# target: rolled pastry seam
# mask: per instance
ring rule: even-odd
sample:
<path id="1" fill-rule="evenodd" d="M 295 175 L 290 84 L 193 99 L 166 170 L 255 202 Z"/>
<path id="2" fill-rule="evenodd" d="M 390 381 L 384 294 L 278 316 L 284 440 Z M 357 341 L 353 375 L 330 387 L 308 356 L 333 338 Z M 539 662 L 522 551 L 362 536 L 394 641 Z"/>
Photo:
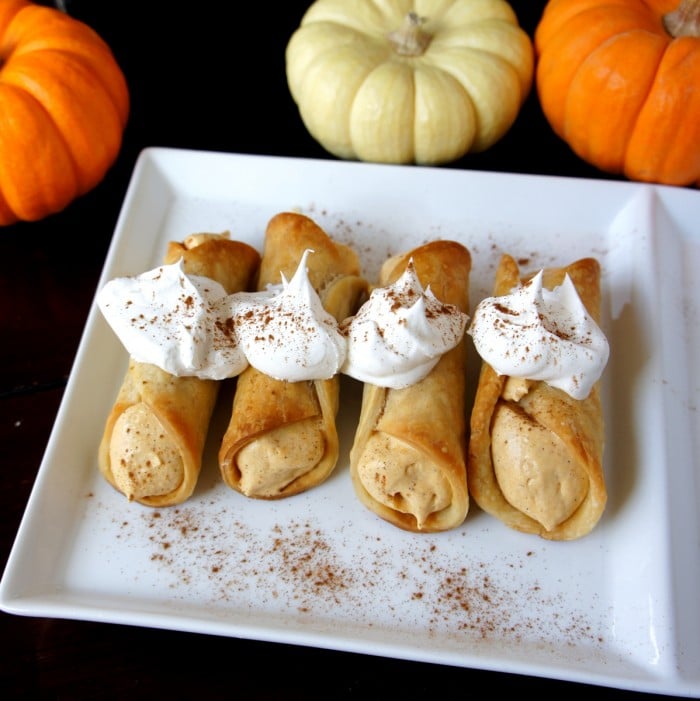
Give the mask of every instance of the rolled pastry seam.
<path id="1" fill-rule="evenodd" d="M 107 481 L 130 499 L 149 506 L 163 507 L 182 503 L 193 494 L 201 470 L 202 458 L 210 421 L 221 385 L 219 381 L 172 375 L 151 364 L 135 361 L 131 358 L 113 407 L 108 416 L 98 452 L 99 469 Z M 183 258 L 185 271 L 189 274 L 203 276 L 218 280 L 229 294 L 252 289 L 261 257 L 256 249 L 244 243 L 230 240 L 228 233 L 214 234 L 192 234 L 182 242 L 170 242 L 164 260 L 164 264 L 172 264 Z"/>
<path id="2" fill-rule="evenodd" d="M 219 463 L 224 483 L 250 498 L 279 499 L 301 493 L 324 482 L 332 472 L 338 460 L 339 446 L 336 424 L 340 386 L 339 375 L 327 380 L 291 382 L 274 379 L 250 366 L 238 377 L 229 425 L 223 437 L 219 453 Z M 334 240 L 310 218 L 297 213 L 282 212 L 271 219 L 267 226 L 258 289 L 263 290 L 270 284 L 279 284 L 281 272 L 290 281 L 305 251 L 313 250 L 307 261 L 309 281 L 319 295 L 325 309 L 339 321 L 355 313 L 368 294 L 367 281 L 361 276 L 359 259 L 352 249 Z"/>
<path id="3" fill-rule="evenodd" d="M 469 502 L 466 473 L 466 410 L 465 405 L 466 339 L 445 354 L 425 378 L 414 385 L 401 389 L 384 388 L 368 383 L 364 385 L 360 416 L 350 455 L 350 469 L 354 488 L 361 502 L 380 517 L 407 531 L 420 532 L 444 531 L 461 525 L 467 515 Z M 425 289 L 428 285 L 440 301 L 458 306 L 463 312 L 468 313 L 471 257 L 467 249 L 457 242 L 435 241 L 388 260 L 381 268 L 379 286 L 386 286 L 396 281 L 405 270 L 409 259 L 413 258 L 419 280 Z"/>
<path id="4" fill-rule="evenodd" d="M 572 540 L 588 534 L 598 522 L 604 510 L 607 498 L 602 462 L 604 442 L 604 430 L 599 381 L 586 399 L 578 400 L 544 382 L 499 376 L 485 361 L 481 368 L 470 424 L 468 475 L 470 493 L 480 507 L 515 530 L 536 534 L 551 540 Z M 600 265 L 594 258 L 584 258 L 564 267 L 544 270 L 543 285 L 551 290 L 561 284 L 567 272 L 590 315 L 598 322 L 600 315 Z M 508 294 L 521 280 L 519 268 L 512 256 L 504 255 L 501 259 L 495 280 L 494 297 Z"/>

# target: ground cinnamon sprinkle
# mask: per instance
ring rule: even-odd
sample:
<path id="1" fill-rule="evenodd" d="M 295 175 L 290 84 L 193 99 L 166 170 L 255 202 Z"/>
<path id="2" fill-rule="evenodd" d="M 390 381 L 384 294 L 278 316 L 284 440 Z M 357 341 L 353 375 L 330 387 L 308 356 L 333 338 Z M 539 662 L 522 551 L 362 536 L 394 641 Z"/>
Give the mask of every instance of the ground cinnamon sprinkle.
<path id="1" fill-rule="evenodd" d="M 138 518 L 119 521 L 123 548 L 141 532 L 147 533 L 149 560 L 143 567 L 156 567 L 171 596 L 196 603 L 209 595 L 212 606 L 221 606 L 234 613 L 240 611 L 321 621 L 332 628 L 351 626 L 408 631 L 413 634 L 451 640 L 455 644 L 479 640 L 517 644 L 540 640 L 571 646 L 602 643 L 601 627 L 584 612 L 571 612 L 562 596 L 546 594 L 537 577 L 529 576 L 538 552 L 532 548 L 501 562 L 472 557 L 467 546 L 457 557 L 454 546 L 429 535 L 370 536 L 328 531 L 314 519 L 280 518 L 271 528 L 257 530 L 236 518 L 234 508 L 213 500 L 203 508 L 195 503 L 169 509 L 140 511 Z"/>

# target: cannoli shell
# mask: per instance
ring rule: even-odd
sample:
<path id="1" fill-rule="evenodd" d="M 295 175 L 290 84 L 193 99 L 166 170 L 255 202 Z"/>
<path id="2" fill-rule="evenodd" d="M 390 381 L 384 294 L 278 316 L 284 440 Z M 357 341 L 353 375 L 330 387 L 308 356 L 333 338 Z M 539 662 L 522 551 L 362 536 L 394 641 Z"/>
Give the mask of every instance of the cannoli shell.
<path id="1" fill-rule="evenodd" d="M 210 422 L 220 387 L 220 381 L 174 376 L 154 365 L 131 360 L 114 404 L 108 416 L 98 452 L 98 463 L 101 473 L 112 486 L 119 489 L 112 470 L 110 452 L 115 424 L 127 409 L 139 405 L 155 416 L 163 429 L 163 440 L 176 451 L 182 466 L 182 479 L 177 487 L 164 494 L 158 493 L 132 497 L 143 505 L 163 507 L 182 503 L 193 494 L 201 470 L 202 456 Z M 183 242 L 169 242 L 164 264 L 173 264 L 183 257 L 185 271 L 189 274 L 205 276 L 217 280 L 229 294 L 253 288 L 260 261 L 260 254 L 252 247 L 244 243 L 230 240 L 227 234 L 194 234 Z"/>
<path id="2" fill-rule="evenodd" d="M 301 493 L 325 481 L 335 468 L 339 454 L 339 442 L 336 425 L 340 387 L 339 376 L 324 380 L 292 382 L 274 379 L 250 366 L 238 377 L 230 421 L 221 443 L 219 460 L 222 477 L 228 486 L 252 498 L 277 499 Z M 361 276 L 359 258 L 351 248 L 330 238 L 328 234 L 309 217 L 293 212 L 281 212 L 268 222 L 258 284 L 261 291 L 271 284 L 279 284 L 282 273 L 288 281 L 294 275 L 306 249 L 314 251 L 307 260 L 309 281 L 319 295 L 325 309 L 339 321 L 354 313 L 367 296 L 367 281 Z M 301 428 L 305 420 L 316 421 L 323 453 L 306 471 L 289 481 L 284 474 L 267 484 L 264 492 L 243 488 L 238 458 L 243 448 L 272 435 L 278 429 L 291 426 L 292 443 L 305 441 Z M 283 447 L 279 459 L 282 465 L 288 460 Z M 277 473 L 276 467 L 264 467 L 268 475 Z M 292 449 L 303 451 L 302 444 Z"/>
<path id="3" fill-rule="evenodd" d="M 551 540 L 570 540 L 582 537 L 591 531 L 600 519 L 606 505 L 607 495 L 603 469 L 604 428 L 599 381 L 585 400 L 576 400 L 563 391 L 540 381 L 531 383 L 528 393 L 517 402 L 522 410 L 542 426 L 556 434 L 566 446 L 572 461 L 584 467 L 589 483 L 588 492 L 582 503 L 570 517 L 550 530 L 506 501 L 497 481 L 491 454 L 491 430 L 493 416 L 508 378 L 498 374 L 484 361 L 481 369 L 470 422 L 468 477 L 471 496 L 481 508 L 515 530 L 536 534 Z M 551 289 L 561 284 L 568 273 L 590 315 L 599 323 L 601 298 L 599 262 L 592 258 L 584 258 L 564 267 L 545 269 L 542 284 Z M 506 295 L 521 282 L 520 270 L 515 260 L 510 255 L 503 255 L 495 279 L 494 296 Z"/>
<path id="4" fill-rule="evenodd" d="M 465 405 L 466 343 L 464 338 L 456 347 L 444 354 L 429 374 L 416 384 L 400 389 L 385 388 L 365 382 L 359 421 L 350 455 L 351 475 L 355 491 L 363 504 L 383 519 L 407 531 L 434 532 L 455 528 L 463 522 L 468 512 L 469 502 L 466 474 L 466 412 Z M 420 526 L 415 515 L 390 506 L 372 496 L 359 476 L 369 438 L 378 433 L 386 434 L 412 447 L 437 469 L 449 485 L 451 497 L 448 505 L 431 513 Z M 466 314 L 469 306 L 469 279 L 471 268 L 471 257 L 467 249 L 457 242 L 441 240 L 426 244 L 387 261 L 380 272 L 379 286 L 386 286 L 396 281 L 404 272 L 411 257 L 423 288 L 429 287 L 440 301 L 457 306 Z M 390 463 L 397 456 L 388 451 L 382 459 Z"/>

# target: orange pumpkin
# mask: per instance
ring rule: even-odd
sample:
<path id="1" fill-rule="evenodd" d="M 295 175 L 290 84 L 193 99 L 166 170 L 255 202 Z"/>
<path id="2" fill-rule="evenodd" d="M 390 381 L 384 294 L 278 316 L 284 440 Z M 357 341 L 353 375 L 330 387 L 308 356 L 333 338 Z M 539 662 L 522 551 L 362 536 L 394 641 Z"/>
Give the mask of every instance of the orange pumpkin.
<path id="1" fill-rule="evenodd" d="M 603 171 L 623 175 L 632 180 L 682 186 L 700 185 L 700 0 L 549 0 L 534 34 L 536 57 L 536 87 L 543 112 L 554 132 L 566 142 L 579 157 Z"/>
<path id="2" fill-rule="evenodd" d="M 0 0 L 0 227 L 20 220 L 33 221 L 64 209 L 69 203 L 98 184 L 114 162 L 120 150 L 129 110 L 129 94 L 125 78 L 107 44 L 87 25 L 56 9 L 33 4 L 27 0 Z"/>

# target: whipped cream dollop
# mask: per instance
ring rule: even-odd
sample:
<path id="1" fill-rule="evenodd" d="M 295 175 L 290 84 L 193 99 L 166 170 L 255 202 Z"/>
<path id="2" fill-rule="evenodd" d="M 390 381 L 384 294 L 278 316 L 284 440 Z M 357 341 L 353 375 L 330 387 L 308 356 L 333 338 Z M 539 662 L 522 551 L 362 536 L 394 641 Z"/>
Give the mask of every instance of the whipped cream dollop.
<path id="1" fill-rule="evenodd" d="M 185 375 L 218 380 L 237 375 L 249 364 L 236 339 L 231 321 L 230 298 L 221 284 L 209 278 L 189 275 L 184 272 L 184 262 L 181 258 L 177 263 L 164 265 L 139 275 L 112 279 L 99 290 L 96 299 L 98 307 L 128 352 L 136 361 L 153 364 L 176 377 Z"/>
<path id="2" fill-rule="evenodd" d="M 609 358 L 609 344 L 601 329 L 589 314 L 569 276 L 565 276 L 563 283 L 552 290 L 542 287 L 543 271 L 539 271 L 531 280 L 514 288 L 509 295 L 486 298 L 479 303 L 467 332 L 471 335 L 479 355 L 500 375 L 543 381 L 566 392 L 575 399 L 580 400 L 587 397 L 595 383 L 601 376 Z"/>
<path id="3" fill-rule="evenodd" d="M 308 279 L 307 260 L 313 250 L 306 250 L 290 282 L 282 275 L 281 291 L 261 297 L 254 295 L 239 296 L 234 307 L 234 313 L 237 337 L 250 364 L 263 373 L 276 379 L 295 381 L 329 379 L 338 373 L 346 354 L 346 344 L 335 318 L 325 310 L 318 294 Z"/>
<path id="4" fill-rule="evenodd" d="M 345 358 L 346 342 L 334 317 L 327 312 L 308 278 L 307 261 L 311 250 L 306 250 L 291 281 L 287 282 L 283 275 L 281 283 L 258 292 L 239 292 L 229 295 L 220 284 L 212 279 L 186 274 L 182 260 L 136 276 L 115 278 L 104 285 L 97 295 L 98 307 L 128 352 L 135 360 L 156 365 L 170 374 L 220 380 L 238 375 L 249 365 L 276 379 L 291 381 L 328 379 L 338 373 Z"/>
<path id="5" fill-rule="evenodd" d="M 412 258 L 401 276 L 393 285 L 376 288 L 355 315 L 343 321 L 341 328 L 347 339 L 347 354 L 341 372 L 361 381 L 384 387 L 399 389 L 415 384 L 425 377 L 437 363 L 442 355 L 456 346 L 464 336 L 468 316 L 455 306 L 443 303 L 434 296 L 429 286 L 425 290 L 419 281 Z"/>

